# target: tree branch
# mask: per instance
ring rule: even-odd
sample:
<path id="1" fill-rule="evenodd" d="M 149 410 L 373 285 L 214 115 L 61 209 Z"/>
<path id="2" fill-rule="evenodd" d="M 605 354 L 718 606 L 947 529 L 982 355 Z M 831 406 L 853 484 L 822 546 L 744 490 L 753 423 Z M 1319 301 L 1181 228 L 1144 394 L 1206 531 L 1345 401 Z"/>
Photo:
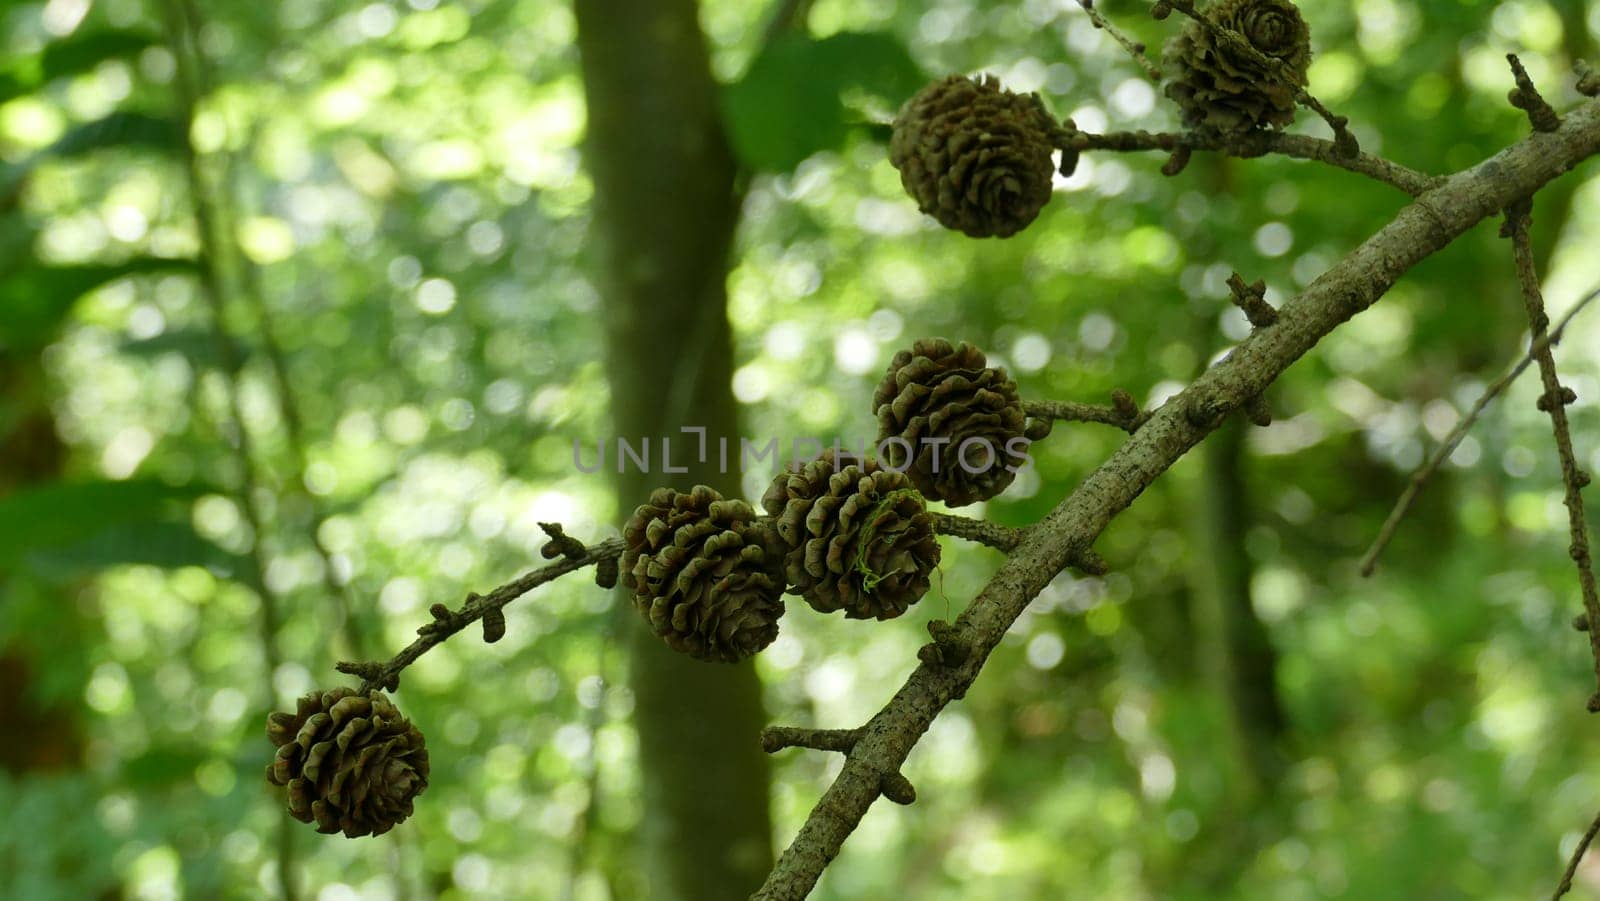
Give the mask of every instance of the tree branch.
<path id="1" fill-rule="evenodd" d="M 882 773 L 897 771 L 937 715 L 970 686 L 1009 627 L 1043 589 L 1165 470 L 1221 423 L 1221 418 L 1257 395 L 1329 332 L 1379 299 L 1409 269 L 1486 218 L 1528 196 L 1581 161 L 1600 152 L 1600 102 L 1589 102 L 1572 111 L 1557 131 L 1532 135 L 1473 168 L 1456 174 L 1413 204 L 1279 309 L 1279 320 L 1272 328 L 1257 330 L 1180 394 L 1168 401 L 1106 461 L 1039 523 L 1026 530 L 1025 537 L 952 627 L 950 637 L 971 649 L 959 663 L 924 658 L 897 693 L 864 726 L 845 763 L 755 897 L 768 900 L 804 898 L 882 790 Z M 1195 417 L 1197 408 L 1216 412 L 1216 417 Z"/>
<path id="2" fill-rule="evenodd" d="M 1588 305 L 1600 296 L 1599 288 L 1584 297 L 1567 312 L 1551 331 L 1535 340 L 1526 353 L 1504 374 L 1488 387 L 1426 462 L 1411 477 L 1407 487 L 1386 520 L 1373 544 L 1362 559 L 1360 569 L 1362 576 L 1371 576 L 1379 558 L 1396 533 L 1398 526 L 1413 505 L 1422 488 L 1453 452 L 1490 404 L 1532 364 L 1538 354 L 1558 343 L 1571 320 Z M 1585 615 L 1582 619 L 1586 629 L 1589 621 Z"/>
<path id="3" fill-rule="evenodd" d="M 433 619 L 418 628 L 418 638 L 387 661 L 339 662 L 335 668 L 340 672 L 363 679 L 362 692 L 398 689 L 400 673 L 428 651 L 474 622 L 483 621 L 486 641 L 496 641 L 504 632 L 503 608 L 539 586 L 590 565 L 599 566 L 598 582 L 615 578 L 615 564 L 625 545 L 621 538 L 608 539 L 591 548 L 563 534 L 558 525 L 540 524 L 552 536 L 544 551 L 546 557 L 561 555 L 561 560 L 523 575 L 483 595 L 470 592 L 459 609 L 451 610 L 443 604 L 435 604 L 430 609 Z"/>
<path id="4" fill-rule="evenodd" d="M 1504 233 L 1510 237 L 1525 310 L 1529 320 L 1544 390 L 1537 404 L 1551 419 L 1564 485 L 1564 502 L 1569 514 L 1569 553 L 1577 568 L 1583 605 L 1590 627 L 1587 631 L 1592 654 L 1597 687 L 1586 706 L 1590 712 L 1600 712 L 1600 596 L 1596 587 L 1581 489 L 1590 483 L 1590 476 L 1577 465 L 1565 406 L 1577 399 L 1575 393 L 1560 383 L 1549 341 L 1538 344 L 1545 337 L 1549 324 L 1534 262 L 1529 233 L 1531 201 L 1524 201 L 1508 209 Z"/>
<path id="5" fill-rule="evenodd" d="M 1023 529 L 950 514 L 934 512 L 933 516 L 936 532 L 975 542 L 1007 553 L 1021 542 L 1024 533 Z"/>
<path id="6" fill-rule="evenodd" d="M 1094 27 L 1107 32 L 1113 39 L 1140 67 L 1151 81 L 1160 82 L 1162 76 L 1159 67 L 1145 55 L 1147 49 L 1144 44 L 1125 35 L 1103 16 L 1094 6 L 1094 0 L 1078 0 L 1079 5 L 1084 9 Z"/>
<path id="7" fill-rule="evenodd" d="M 1102 150 L 1116 152 L 1162 151 L 1168 152 L 1207 151 L 1242 158 L 1253 158 L 1275 153 L 1293 158 L 1319 162 L 1347 170 L 1393 187 L 1415 198 L 1443 184 L 1444 179 L 1423 173 L 1384 158 L 1363 152 L 1350 156 L 1343 155 L 1335 142 L 1313 136 L 1272 131 L 1257 131 L 1230 138 L 1187 134 L 1140 131 L 1096 134 L 1068 128 L 1057 137 L 1057 146 L 1068 151 Z"/>
<path id="8" fill-rule="evenodd" d="M 1023 403 L 1027 417 L 1049 423 L 1055 421 L 1091 422 L 1112 425 L 1131 433 L 1136 431 L 1149 418 L 1149 414 L 1141 411 L 1131 395 L 1119 390 L 1113 393 L 1113 403 L 1110 407 L 1069 401 L 1032 401 Z M 1050 432 L 1048 427 L 1030 430 L 1028 437 L 1033 440 L 1040 440 Z"/>
<path id="9" fill-rule="evenodd" d="M 1577 870 L 1588 848 L 1600 830 L 1600 815 L 1597 815 L 1581 838 L 1574 851 L 1559 883 L 1552 897 L 1552 901 L 1559 901 L 1573 886 L 1573 881 Z"/>

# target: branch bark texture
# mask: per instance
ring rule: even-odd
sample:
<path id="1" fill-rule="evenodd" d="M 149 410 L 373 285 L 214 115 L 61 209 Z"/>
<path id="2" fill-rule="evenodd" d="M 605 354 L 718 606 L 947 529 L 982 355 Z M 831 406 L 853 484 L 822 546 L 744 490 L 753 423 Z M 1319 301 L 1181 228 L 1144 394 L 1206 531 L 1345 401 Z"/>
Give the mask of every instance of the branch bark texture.
<path id="1" fill-rule="evenodd" d="M 1008 628 L 1045 586 L 1160 475 L 1334 329 L 1381 298 L 1406 271 L 1488 217 L 1496 215 L 1600 151 L 1600 102 L 1591 101 L 1570 112 L 1556 131 L 1536 133 L 1473 168 L 1452 175 L 1401 210 L 1393 220 L 1281 307 L 1278 322 L 1255 332 L 1184 391 L 1167 402 L 1045 519 L 1031 527 L 985 588 L 954 624 L 955 632 L 972 650 L 958 666 L 922 662 L 883 709 L 864 725 L 841 770 L 755 897 L 769 901 L 804 898 L 882 790 L 881 773 L 897 771 L 937 715 L 970 686 Z"/>

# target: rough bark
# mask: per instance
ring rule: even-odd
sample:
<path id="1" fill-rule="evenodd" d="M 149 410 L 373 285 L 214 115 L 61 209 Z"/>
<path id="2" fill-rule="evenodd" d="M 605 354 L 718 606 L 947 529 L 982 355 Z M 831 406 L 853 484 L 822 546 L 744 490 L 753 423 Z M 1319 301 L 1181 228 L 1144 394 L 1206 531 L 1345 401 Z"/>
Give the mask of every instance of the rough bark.
<path id="1" fill-rule="evenodd" d="M 730 389 L 732 351 L 725 288 L 729 247 L 737 217 L 735 162 L 722 131 L 707 51 L 693 0 L 578 0 L 576 8 L 589 120 L 588 162 L 595 185 L 595 235 L 605 298 L 605 328 L 615 434 L 631 441 L 652 440 L 651 474 L 631 468 L 615 477 L 619 509 L 628 513 L 655 487 L 707 484 L 732 497 L 741 493 L 736 475 L 717 473 L 717 440 L 726 436 L 737 449 L 736 405 Z M 699 663 L 669 650 L 629 611 L 626 615 L 644 784 L 644 833 L 649 897 L 714 901 L 748 896 L 772 861 L 768 800 L 769 767 L 755 739 L 764 721 L 759 682 L 750 663 L 728 666 Z M 699 439 L 679 432 L 680 427 L 705 427 L 710 444 L 709 463 L 698 463 Z M 659 440 L 672 436 L 672 465 L 688 467 L 686 474 L 663 472 Z"/>
<path id="2" fill-rule="evenodd" d="M 757 895 L 764 899 L 803 899 L 882 790 L 884 774 L 895 772 L 941 710 L 966 691 L 1005 632 L 1043 587 L 1086 547 L 1161 474 L 1334 329 L 1381 298 L 1406 271 L 1489 216 L 1493 216 L 1600 151 L 1600 101 L 1590 101 L 1570 111 L 1557 131 L 1534 134 L 1472 168 L 1454 175 L 1404 208 L 1393 220 L 1281 307 L 1277 324 L 1259 330 L 1159 410 L 1117 452 L 1033 528 L 957 622 L 954 635 L 971 650 L 958 666 L 922 662 L 888 704 L 866 724 L 835 782 L 828 789 Z"/>

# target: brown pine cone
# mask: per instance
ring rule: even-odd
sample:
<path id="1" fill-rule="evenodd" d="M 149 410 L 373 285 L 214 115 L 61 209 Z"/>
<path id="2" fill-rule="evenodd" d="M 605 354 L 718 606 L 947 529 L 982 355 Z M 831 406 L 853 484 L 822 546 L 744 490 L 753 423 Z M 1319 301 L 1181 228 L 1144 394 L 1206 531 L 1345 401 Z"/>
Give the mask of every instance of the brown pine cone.
<path id="1" fill-rule="evenodd" d="M 779 474 L 763 497 L 763 504 L 787 548 L 785 566 L 791 589 L 821 613 L 843 610 L 847 618 L 886 620 L 901 615 L 926 593 L 941 553 L 926 505 L 904 474 L 881 468 L 875 461 L 860 462 L 830 453 Z"/>
<path id="2" fill-rule="evenodd" d="M 922 339 L 909 350 L 896 353 L 872 400 L 879 422 L 879 446 L 889 469 L 904 469 L 912 484 L 927 497 L 939 498 L 951 506 L 962 506 L 999 495 L 1016 476 L 1009 466 L 1024 435 L 1025 413 L 1015 384 L 1002 369 L 988 367 L 984 353 L 964 341 L 957 346 L 944 339 Z"/>
<path id="3" fill-rule="evenodd" d="M 300 697 L 295 714 L 276 712 L 269 717 L 266 733 L 278 751 L 267 769 L 267 781 L 287 788 L 288 812 L 302 822 L 315 823 L 321 833 L 342 832 L 347 837 L 383 834 L 413 814 L 413 799 L 428 787 L 429 760 L 422 733 L 381 693 L 362 694 L 343 687 Z"/>
<path id="4" fill-rule="evenodd" d="M 922 210 L 945 226 L 973 237 L 1009 237 L 1031 223 L 1052 194 L 1052 136 L 1061 130 L 1036 95 L 1020 95 L 1004 90 L 992 75 L 975 79 L 951 76 L 924 88 L 904 105 L 895 121 L 890 147 L 890 162 L 900 171 L 903 185 Z"/>
<path id="5" fill-rule="evenodd" d="M 1168 80 L 1166 94 L 1181 107 L 1185 126 L 1204 132 L 1228 135 L 1263 127 L 1281 128 L 1293 121 L 1297 92 L 1307 84 L 1307 70 L 1312 57 L 1308 27 L 1296 6 L 1288 0 L 1220 0 L 1201 12 L 1211 23 L 1242 35 L 1262 55 L 1282 61 L 1290 80 L 1229 47 L 1198 22 L 1191 20 L 1167 43 L 1162 57 Z"/>
<path id="6" fill-rule="evenodd" d="M 686 493 L 664 488 L 655 490 L 648 503 L 638 507 L 624 528 L 625 549 L 620 560 L 623 583 L 633 594 L 635 606 L 669 647 L 704 661 L 735 662 L 749 658 L 775 640 L 784 609 L 781 598 L 784 588 L 781 547 L 769 527 L 758 521 L 755 511 L 741 500 L 727 500 L 703 484 Z"/>

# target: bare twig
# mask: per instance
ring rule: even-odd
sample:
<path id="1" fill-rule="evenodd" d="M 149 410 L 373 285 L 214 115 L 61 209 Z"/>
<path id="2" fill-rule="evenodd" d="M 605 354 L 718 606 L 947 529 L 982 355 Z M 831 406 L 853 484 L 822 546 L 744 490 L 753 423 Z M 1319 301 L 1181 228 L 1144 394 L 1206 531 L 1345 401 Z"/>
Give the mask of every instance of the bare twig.
<path id="1" fill-rule="evenodd" d="M 1170 153 L 1185 151 L 1209 151 L 1242 158 L 1252 158 L 1274 153 L 1284 156 L 1329 164 L 1388 185 L 1412 196 L 1418 196 L 1441 185 L 1443 179 L 1422 173 L 1381 157 L 1365 153 L 1348 156 L 1342 153 L 1336 142 L 1311 136 L 1270 131 L 1258 131 L 1228 138 L 1195 134 L 1159 133 L 1141 131 L 1098 134 L 1065 128 L 1057 137 L 1058 146 L 1067 151 L 1101 150 L 1119 152 L 1162 151 Z"/>
<path id="2" fill-rule="evenodd" d="M 1375 570 L 1378 559 L 1394 537 L 1399 525 L 1411 508 L 1424 485 L 1449 457 L 1482 415 L 1483 411 L 1533 363 L 1539 353 L 1544 352 L 1560 341 L 1564 331 L 1573 318 L 1600 295 L 1600 288 L 1585 296 L 1569 310 L 1550 332 L 1536 339 L 1526 353 L 1499 378 L 1489 386 L 1424 464 L 1411 476 L 1407 486 L 1383 525 L 1373 544 L 1363 557 L 1360 567 L 1361 574 L 1369 577 Z"/>
<path id="3" fill-rule="evenodd" d="M 1025 413 L 1029 418 L 1045 422 L 1059 421 L 1088 422 L 1111 425 L 1131 433 L 1136 431 L 1149 418 L 1149 414 L 1140 411 L 1130 396 L 1122 391 L 1114 396 L 1114 405 L 1106 406 L 1066 401 L 1029 401 L 1024 404 Z M 1037 441 L 1049 432 L 1045 429 L 1044 434 L 1030 433 L 1029 437 Z"/>
<path id="4" fill-rule="evenodd" d="M 378 689 L 396 690 L 401 672 L 428 651 L 473 623 L 495 613 L 535 588 L 575 571 L 620 556 L 625 544 L 617 537 L 587 548 L 579 543 L 575 551 L 569 547 L 561 552 L 562 560 L 530 572 L 494 589 L 487 595 L 469 594 L 460 608 L 452 610 L 443 604 L 435 604 L 429 609 L 434 619 L 418 628 L 419 637 L 387 661 L 339 662 L 337 671 L 363 679 L 362 692 Z M 562 541 L 575 541 L 560 534 L 560 529 L 543 524 L 552 535 L 551 547 Z"/>
<path id="5" fill-rule="evenodd" d="M 1593 97 L 1600 96 L 1600 71 L 1595 70 L 1584 60 L 1580 60 L 1574 62 L 1574 71 L 1577 76 L 1576 87 L 1577 91 L 1587 97 Z"/>
<path id="6" fill-rule="evenodd" d="M 944 643 L 968 649 L 961 662 L 924 659 L 894 696 L 865 725 L 839 773 L 754 897 L 768 901 L 804 898 L 883 789 L 883 773 L 896 772 L 939 713 L 970 686 L 1008 629 L 1044 587 L 1165 471 L 1220 423 L 1195 424 L 1187 413 L 1197 396 L 1223 412 L 1241 407 L 1339 325 L 1377 301 L 1409 269 L 1481 222 L 1600 151 L 1600 101 L 1573 109 L 1557 132 L 1531 135 L 1474 168 L 1452 176 L 1425 199 L 1407 206 L 1396 218 L 1280 308 L 1278 324 L 1254 332 L 1180 394 L 1168 401 L 1042 521 L 1030 528 L 987 585 L 949 628 Z"/>
<path id="7" fill-rule="evenodd" d="M 1552 901 L 1557 901 L 1572 889 L 1575 876 L 1578 868 L 1587 850 L 1600 830 L 1600 816 L 1598 814 L 1581 838 L 1574 851 L 1559 883 L 1552 897 Z"/>
<path id="8" fill-rule="evenodd" d="M 769 726 L 762 730 L 760 741 L 763 750 L 770 754 L 784 749 L 796 747 L 831 752 L 848 753 L 861 737 L 862 729 L 812 729 L 801 727 Z"/>
<path id="9" fill-rule="evenodd" d="M 1022 540 L 1023 529 L 956 515 L 936 512 L 932 514 L 937 532 L 975 542 L 1008 553 Z"/>
<path id="10" fill-rule="evenodd" d="M 1125 35 L 1103 16 L 1094 6 L 1094 0 L 1078 0 L 1079 5 L 1084 9 L 1095 28 L 1103 30 L 1113 38 L 1143 70 L 1152 81 L 1159 82 L 1162 77 L 1159 67 L 1145 55 L 1147 49 L 1144 44 Z"/>
<path id="11" fill-rule="evenodd" d="M 1588 632 L 1597 687 L 1586 705 L 1590 712 L 1600 712 L 1600 595 L 1596 588 L 1582 494 L 1591 477 L 1577 465 L 1565 406 L 1577 398 L 1571 390 L 1561 385 L 1550 345 L 1547 341 L 1536 353 L 1543 389 L 1538 405 L 1551 419 L 1564 485 L 1564 502 L 1569 514 L 1569 553 L 1577 569 L 1583 605 L 1590 625 Z M 1535 342 L 1544 337 L 1549 324 L 1535 266 L 1529 233 L 1531 202 L 1523 202 L 1507 211 L 1506 230 L 1512 242 L 1514 258 L 1525 310 Z"/>
<path id="12" fill-rule="evenodd" d="M 762 730 L 761 743 L 763 750 L 770 754 L 788 748 L 797 747 L 849 755 L 864 734 L 862 728 L 843 730 L 822 730 L 799 727 L 771 726 Z M 894 804 L 907 805 L 916 802 L 915 786 L 897 769 L 880 772 L 879 792 Z"/>
<path id="13" fill-rule="evenodd" d="M 1230 291 L 1230 301 L 1243 312 L 1253 327 L 1258 328 L 1270 326 L 1277 321 L 1277 311 L 1265 299 L 1266 285 L 1264 280 L 1258 280 L 1254 283 L 1246 284 L 1238 272 L 1233 272 L 1227 281 Z"/>
<path id="14" fill-rule="evenodd" d="M 1551 132 L 1560 127 L 1560 117 L 1552 106 L 1544 99 L 1531 79 L 1518 56 L 1514 53 L 1507 53 L 1507 60 L 1512 70 L 1516 86 L 1508 93 L 1508 100 L 1515 107 L 1522 110 L 1526 113 L 1533 128 L 1541 132 Z"/>

